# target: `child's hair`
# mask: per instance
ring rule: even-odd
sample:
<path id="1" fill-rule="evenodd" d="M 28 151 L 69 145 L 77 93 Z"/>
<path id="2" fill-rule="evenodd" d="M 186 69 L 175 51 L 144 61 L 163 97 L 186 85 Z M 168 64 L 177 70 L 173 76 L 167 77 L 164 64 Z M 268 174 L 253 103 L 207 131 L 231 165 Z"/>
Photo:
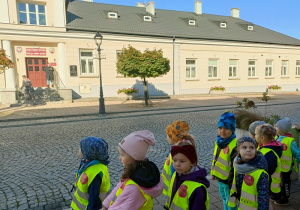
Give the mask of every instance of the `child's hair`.
<path id="1" fill-rule="evenodd" d="M 255 148 L 257 148 L 257 144 L 255 140 L 249 136 L 244 136 L 240 137 L 237 141 L 237 149 L 238 155 L 236 155 L 240 158 L 236 161 L 234 161 L 238 164 L 243 164 L 244 162 L 241 157 L 240 151 L 240 147 L 243 143 L 248 142 L 250 142 L 254 144 Z M 256 153 L 257 155 L 257 151 L 256 149 Z"/>
<path id="2" fill-rule="evenodd" d="M 272 125 L 266 124 L 262 124 L 264 125 L 261 125 L 256 128 L 259 132 L 260 135 L 266 137 L 268 140 L 275 141 L 276 130 Z"/>
<path id="3" fill-rule="evenodd" d="M 166 129 L 166 133 L 169 138 L 176 143 L 184 138 L 184 136 L 188 135 L 189 129 L 189 124 L 187 122 L 180 120 L 178 120 L 168 125 Z"/>
<path id="4" fill-rule="evenodd" d="M 175 145 L 177 146 L 190 145 L 194 146 L 196 149 L 196 147 L 193 135 L 189 134 L 185 135 L 183 135 L 182 138 L 182 140 L 178 141 Z"/>
<path id="5" fill-rule="evenodd" d="M 141 161 L 135 160 L 128 165 L 124 170 L 124 171 L 121 176 L 121 179 L 126 179 L 131 177 L 138 168 L 141 168 L 148 165 L 149 163 L 149 162 L 148 158 L 145 158 L 145 159 Z"/>

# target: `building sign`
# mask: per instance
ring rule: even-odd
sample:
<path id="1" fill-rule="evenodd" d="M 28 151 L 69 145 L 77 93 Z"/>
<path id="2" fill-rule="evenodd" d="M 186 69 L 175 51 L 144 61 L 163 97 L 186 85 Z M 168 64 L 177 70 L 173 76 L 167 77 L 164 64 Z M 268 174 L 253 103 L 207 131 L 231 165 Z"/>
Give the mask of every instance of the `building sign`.
<path id="1" fill-rule="evenodd" d="M 56 63 L 54 62 L 49 64 L 51 65 L 49 66 L 56 66 Z"/>
<path id="2" fill-rule="evenodd" d="M 17 47 L 16 50 L 19 54 L 20 53 L 22 52 L 22 47 Z"/>
<path id="3" fill-rule="evenodd" d="M 46 56 L 46 48 L 26 48 L 26 55 L 30 55 L 41 56 Z"/>
<path id="4" fill-rule="evenodd" d="M 70 76 L 73 77 L 77 76 L 77 65 L 70 65 Z"/>

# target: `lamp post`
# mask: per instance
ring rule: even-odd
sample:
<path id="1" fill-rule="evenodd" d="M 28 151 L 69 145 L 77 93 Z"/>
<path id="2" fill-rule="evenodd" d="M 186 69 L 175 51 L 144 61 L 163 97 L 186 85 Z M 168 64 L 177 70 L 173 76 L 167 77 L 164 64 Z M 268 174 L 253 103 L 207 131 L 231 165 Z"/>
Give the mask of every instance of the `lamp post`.
<path id="1" fill-rule="evenodd" d="M 100 90 L 99 107 L 99 114 L 105 114 L 105 107 L 103 93 L 102 80 L 101 63 L 101 51 L 100 47 L 102 43 L 102 38 L 104 37 L 100 34 L 99 30 L 94 37 L 95 42 L 97 46 L 98 55 L 99 61 L 99 69 L 100 85 Z"/>

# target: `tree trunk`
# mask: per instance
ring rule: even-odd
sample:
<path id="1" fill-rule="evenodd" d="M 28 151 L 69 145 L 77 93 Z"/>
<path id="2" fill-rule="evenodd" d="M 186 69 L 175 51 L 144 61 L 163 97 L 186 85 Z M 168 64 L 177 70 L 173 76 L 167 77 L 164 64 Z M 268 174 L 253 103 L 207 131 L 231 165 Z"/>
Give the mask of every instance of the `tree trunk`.
<path id="1" fill-rule="evenodd" d="M 147 82 L 145 78 L 142 78 L 145 80 L 143 81 L 144 87 L 144 94 L 145 106 L 148 107 L 148 89 Z"/>

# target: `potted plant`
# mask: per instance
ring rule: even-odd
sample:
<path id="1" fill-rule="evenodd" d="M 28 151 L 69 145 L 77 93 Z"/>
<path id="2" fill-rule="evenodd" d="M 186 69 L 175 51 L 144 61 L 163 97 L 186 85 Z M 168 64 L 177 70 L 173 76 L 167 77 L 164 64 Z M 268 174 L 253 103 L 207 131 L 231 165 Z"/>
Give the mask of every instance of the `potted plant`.
<path id="1" fill-rule="evenodd" d="M 226 91 L 225 87 L 221 86 L 213 86 L 215 87 L 211 87 L 209 93 L 210 94 L 221 94 L 225 93 L 225 89 Z"/>
<path id="2" fill-rule="evenodd" d="M 138 92 L 139 90 L 134 88 L 134 87 L 132 88 L 124 88 L 120 89 L 117 91 L 119 98 L 127 99 L 127 100 L 135 98 L 137 98 L 138 94 Z"/>
<path id="3" fill-rule="evenodd" d="M 277 85 L 271 85 L 267 87 L 268 92 L 275 93 L 273 92 L 277 93 L 275 92 L 281 92 L 281 87 Z"/>

